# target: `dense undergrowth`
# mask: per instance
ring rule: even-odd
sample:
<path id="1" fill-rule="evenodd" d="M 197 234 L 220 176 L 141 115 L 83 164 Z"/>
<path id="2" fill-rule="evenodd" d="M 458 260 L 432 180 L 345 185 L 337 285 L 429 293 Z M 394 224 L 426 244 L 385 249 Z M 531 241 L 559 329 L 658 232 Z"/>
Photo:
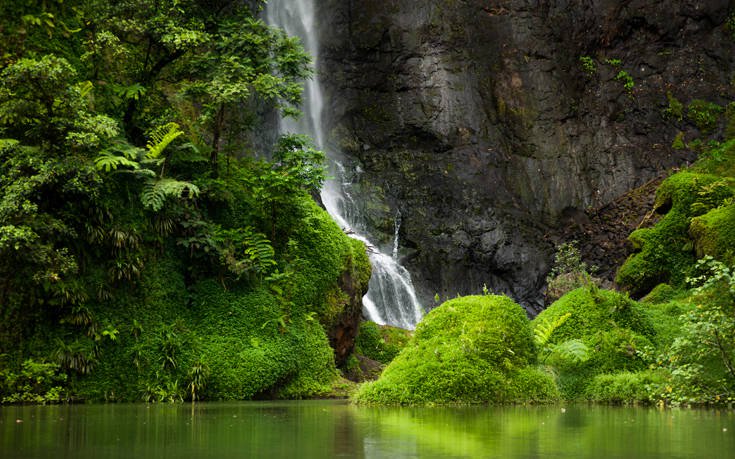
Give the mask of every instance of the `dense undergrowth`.
<path id="1" fill-rule="evenodd" d="M 103 2 L 101 1 L 4 2 L 0 7 L 0 257 L 0 400 L 4 402 L 48 402 L 69 400 L 154 401 L 309 397 L 327 393 L 338 374 L 326 334 L 353 295 L 365 290 L 370 270 L 363 244 L 348 238 L 311 199 L 324 179 L 323 155 L 304 137 L 288 135 L 266 149 L 254 149 L 261 113 L 272 110 L 296 115 L 304 78 L 310 76 L 309 59 L 296 40 L 254 18 L 262 2 L 232 2 L 220 5 L 191 1 L 149 1 Z"/>

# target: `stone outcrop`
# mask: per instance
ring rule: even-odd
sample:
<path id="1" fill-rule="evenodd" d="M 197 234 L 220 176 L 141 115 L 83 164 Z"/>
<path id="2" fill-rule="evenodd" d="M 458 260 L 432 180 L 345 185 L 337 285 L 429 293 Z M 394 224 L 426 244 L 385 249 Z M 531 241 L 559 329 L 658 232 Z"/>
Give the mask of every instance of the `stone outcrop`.
<path id="1" fill-rule="evenodd" d="M 671 107 L 671 99 L 686 104 L 696 97 L 724 105 L 731 100 L 734 40 L 727 23 L 732 5 L 727 0 L 654 2 L 638 0 L 537 1 L 527 0 L 323 0 L 318 2 L 322 48 L 319 62 L 321 78 L 331 104 L 327 109 L 331 144 L 359 167 L 357 182 L 371 233 L 387 243 L 393 233 L 393 218 L 398 210 L 402 216 L 401 252 L 427 307 L 437 292 L 441 298 L 481 291 L 483 284 L 493 291 L 508 293 L 532 312 L 542 308 L 544 280 L 555 245 L 569 229 L 569 215 L 607 206 L 623 194 L 693 157 L 670 146 L 679 131 L 688 140 L 699 134 L 694 124 Z"/>

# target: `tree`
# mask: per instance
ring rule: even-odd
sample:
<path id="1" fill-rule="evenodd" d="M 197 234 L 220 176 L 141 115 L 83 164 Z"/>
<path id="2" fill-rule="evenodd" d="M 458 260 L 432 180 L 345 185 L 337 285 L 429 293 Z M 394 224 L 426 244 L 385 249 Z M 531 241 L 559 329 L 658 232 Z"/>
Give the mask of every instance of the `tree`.
<path id="1" fill-rule="evenodd" d="M 276 228 L 280 212 L 285 213 L 289 211 L 289 204 L 294 201 L 295 195 L 302 193 L 312 193 L 318 191 L 325 180 L 324 153 L 316 149 L 313 143 L 307 136 L 291 134 L 283 136 L 278 141 L 272 162 L 265 162 L 261 164 L 262 169 L 248 180 L 256 201 L 261 207 L 271 224 L 271 240 L 276 241 Z"/>

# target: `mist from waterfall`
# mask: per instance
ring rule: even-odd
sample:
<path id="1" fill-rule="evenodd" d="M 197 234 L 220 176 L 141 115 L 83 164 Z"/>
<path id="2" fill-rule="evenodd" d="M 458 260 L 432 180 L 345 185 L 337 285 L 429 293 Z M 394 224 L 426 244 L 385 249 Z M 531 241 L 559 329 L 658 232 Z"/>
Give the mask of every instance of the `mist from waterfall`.
<path id="1" fill-rule="evenodd" d="M 330 177 L 325 183 L 321 193 L 322 201 L 335 222 L 352 236 L 366 244 L 373 271 L 367 294 L 363 298 L 364 313 L 371 321 L 413 330 L 424 313 L 417 299 L 410 274 L 398 261 L 399 233 L 401 220 L 400 211 L 396 213 L 394 237 L 391 254 L 382 253 L 366 234 L 366 227 L 359 211 L 359 198 L 353 191 L 353 181 L 357 171 L 349 170 L 348 163 L 340 152 L 329 148 L 325 141 L 322 119 L 324 104 L 323 94 L 318 75 L 306 82 L 304 96 L 303 115 L 300 119 L 284 118 L 280 119 L 280 131 L 284 133 L 299 133 L 311 136 L 317 146 L 326 153 L 330 163 Z M 289 35 L 300 37 L 304 47 L 312 56 L 317 67 L 319 49 L 314 0 L 269 0 L 266 9 L 267 23 L 284 29 Z"/>

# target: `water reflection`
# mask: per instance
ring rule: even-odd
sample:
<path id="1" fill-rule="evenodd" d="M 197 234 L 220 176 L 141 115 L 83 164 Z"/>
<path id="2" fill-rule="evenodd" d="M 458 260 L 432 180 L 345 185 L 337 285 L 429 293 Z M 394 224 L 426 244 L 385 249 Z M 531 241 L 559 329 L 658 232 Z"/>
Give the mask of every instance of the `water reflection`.
<path id="1" fill-rule="evenodd" d="M 731 411 L 666 410 L 578 406 L 564 408 L 558 407 L 384 408 L 353 407 L 343 402 L 308 401 L 304 402 L 270 402 L 161 405 L 110 405 L 23 407 L 0 407 L 0 457 L 5 458 L 203 458 L 291 458 L 433 458 L 696 458 L 731 457 L 735 449 L 735 417 Z"/>

